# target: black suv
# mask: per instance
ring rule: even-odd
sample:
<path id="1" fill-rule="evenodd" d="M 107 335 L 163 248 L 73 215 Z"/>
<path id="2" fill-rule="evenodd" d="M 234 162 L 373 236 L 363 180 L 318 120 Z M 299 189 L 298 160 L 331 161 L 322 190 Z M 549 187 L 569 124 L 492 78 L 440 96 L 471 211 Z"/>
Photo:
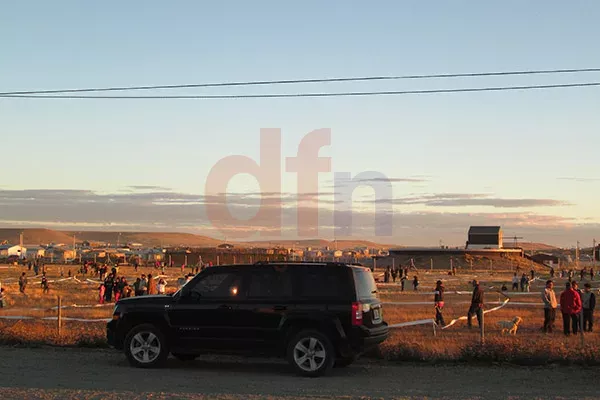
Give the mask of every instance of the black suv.
<path id="1" fill-rule="evenodd" d="M 192 360 L 203 352 L 273 355 L 284 357 L 302 376 L 322 376 L 334 366 L 342 367 L 350 364 L 364 351 L 384 341 L 388 335 L 388 325 L 383 321 L 382 306 L 377 294 L 377 288 L 370 269 L 361 266 L 338 263 L 295 263 L 283 262 L 210 267 L 194 277 L 173 295 L 144 296 L 122 299 L 116 304 L 112 319 L 107 326 L 107 337 L 110 345 L 124 351 L 130 363 L 138 367 L 154 367 L 163 364 L 170 353 L 179 360 Z"/>

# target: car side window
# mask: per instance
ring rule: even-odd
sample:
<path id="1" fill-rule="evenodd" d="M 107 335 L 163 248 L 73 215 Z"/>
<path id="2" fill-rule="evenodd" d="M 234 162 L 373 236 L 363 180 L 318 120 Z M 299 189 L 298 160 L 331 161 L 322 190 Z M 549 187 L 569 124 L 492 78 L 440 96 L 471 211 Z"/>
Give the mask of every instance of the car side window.
<path id="1" fill-rule="evenodd" d="M 253 271 L 250 275 L 250 281 L 248 291 L 248 298 L 288 298 L 292 296 L 292 277 L 288 269 L 282 270 L 266 269 L 263 271 Z"/>
<path id="2" fill-rule="evenodd" d="M 190 296 L 197 298 L 227 298 L 231 299 L 235 298 L 239 295 L 242 278 L 241 274 L 234 272 L 220 272 L 218 273 L 211 274 L 199 280 L 190 290 Z"/>
<path id="3" fill-rule="evenodd" d="M 344 276 L 337 271 L 329 270 L 323 270 L 316 268 L 306 268 L 299 277 L 300 279 L 300 296 L 307 298 L 342 298 L 347 295 L 343 277 Z"/>

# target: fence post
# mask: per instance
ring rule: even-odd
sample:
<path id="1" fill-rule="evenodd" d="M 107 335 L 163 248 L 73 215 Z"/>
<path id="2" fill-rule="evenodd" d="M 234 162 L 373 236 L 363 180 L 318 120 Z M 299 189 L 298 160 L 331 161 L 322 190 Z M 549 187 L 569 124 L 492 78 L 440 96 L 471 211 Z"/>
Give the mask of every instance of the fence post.
<path id="1" fill-rule="evenodd" d="M 483 309 L 481 311 L 481 316 L 480 335 L 480 344 L 483 345 L 484 345 L 485 341 L 485 329 L 484 331 L 485 319 Z"/>
<path id="2" fill-rule="evenodd" d="M 434 259 L 430 258 L 430 268 L 432 272 L 433 270 L 433 260 Z"/>
<path id="3" fill-rule="evenodd" d="M 58 300 L 57 319 L 57 329 L 58 337 L 62 336 L 61 335 L 62 321 L 62 300 L 61 296 L 58 296 Z"/>

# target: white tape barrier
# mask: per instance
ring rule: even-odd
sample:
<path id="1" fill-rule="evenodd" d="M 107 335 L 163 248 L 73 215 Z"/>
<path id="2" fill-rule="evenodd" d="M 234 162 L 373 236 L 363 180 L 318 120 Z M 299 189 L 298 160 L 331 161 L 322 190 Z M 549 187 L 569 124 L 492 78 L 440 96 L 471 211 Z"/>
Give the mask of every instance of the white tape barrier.
<path id="1" fill-rule="evenodd" d="M 506 299 L 502 304 L 498 306 L 488 310 L 484 310 L 483 314 L 486 314 L 490 312 L 496 311 L 502 308 L 508 304 L 510 300 L 511 299 Z M 461 320 L 467 320 L 469 316 L 463 316 L 456 319 L 454 319 L 448 324 L 440 328 L 443 330 L 448 328 L 453 325 L 457 322 Z"/>
<path id="2" fill-rule="evenodd" d="M 45 317 L 19 316 L 0 316 L 0 319 L 23 320 L 51 320 L 56 321 L 59 317 Z M 61 320 L 67 321 L 88 322 L 107 322 L 112 319 L 87 319 L 79 318 L 61 317 Z"/>
<path id="3" fill-rule="evenodd" d="M 411 321 L 390 325 L 389 328 L 398 328 L 402 327 L 420 325 L 433 323 L 434 327 L 434 334 L 435 332 L 435 328 L 437 325 L 434 319 L 425 319 L 423 320 Z M 510 299 L 507 299 L 498 306 L 488 310 L 484 310 L 484 314 L 495 311 L 499 310 L 505 306 L 509 303 Z M 453 320 L 449 323 L 441 328 L 443 330 L 449 328 L 457 322 L 461 320 L 467 320 L 468 318 L 467 316 L 463 316 Z"/>
<path id="4" fill-rule="evenodd" d="M 411 321 L 407 322 L 389 325 L 388 328 L 397 328 L 409 326 L 423 325 L 426 324 L 432 324 L 437 326 L 437 323 L 432 319 L 425 319 L 423 320 Z"/>

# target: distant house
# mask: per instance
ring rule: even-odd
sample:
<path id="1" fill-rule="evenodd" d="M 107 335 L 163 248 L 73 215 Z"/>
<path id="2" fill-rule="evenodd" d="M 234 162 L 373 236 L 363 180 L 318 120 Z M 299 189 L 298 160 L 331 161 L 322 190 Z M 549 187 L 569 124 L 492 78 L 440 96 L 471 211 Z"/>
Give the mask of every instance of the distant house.
<path id="1" fill-rule="evenodd" d="M 234 246 L 230 244 L 225 243 L 220 245 L 216 248 L 221 249 L 233 249 L 234 247 Z"/>
<path id="2" fill-rule="evenodd" d="M 16 245 L 4 244 L 6 245 L 0 245 L 0 257 L 4 257 L 17 256 L 20 258 L 24 258 L 26 256 L 27 250 L 24 246 Z"/>
<path id="3" fill-rule="evenodd" d="M 559 266 L 560 258 L 551 254 L 543 253 L 537 253 L 539 254 L 535 254 L 530 258 L 534 261 L 552 267 L 557 267 Z"/>
<path id="4" fill-rule="evenodd" d="M 25 257 L 31 259 L 39 258 L 45 256 L 46 248 L 42 246 L 38 245 L 23 245 L 26 249 L 26 253 Z"/>
<path id="5" fill-rule="evenodd" d="M 468 233 L 468 240 L 466 246 L 467 249 L 499 249 L 503 247 L 503 233 L 500 226 L 470 226 Z"/>

